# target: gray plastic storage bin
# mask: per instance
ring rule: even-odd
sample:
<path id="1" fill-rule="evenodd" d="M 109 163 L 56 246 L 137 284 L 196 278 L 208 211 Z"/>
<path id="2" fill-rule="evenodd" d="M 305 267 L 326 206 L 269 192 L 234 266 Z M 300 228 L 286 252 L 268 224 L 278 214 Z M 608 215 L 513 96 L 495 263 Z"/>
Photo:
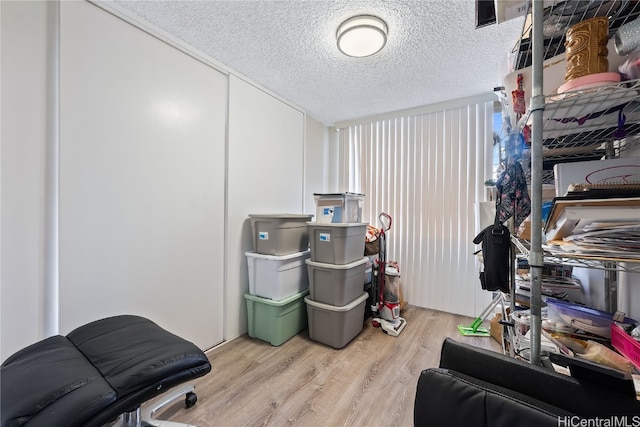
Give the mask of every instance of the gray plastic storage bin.
<path id="1" fill-rule="evenodd" d="M 309 246 L 309 238 L 306 223 L 312 219 L 314 215 L 298 214 L 275 214 L 271 215 L 251 214 L 249 216 L 251 222 L 252 234 L 255 252 L 267 255 L 275 255 L 279 256 L 299 252 L 306 251 Z"/>
<path id="2" fill-rule="evenodd" d="M 336 306 L 344 306 L 360 296 L 364 288 L 365 278 L 365 271 L 367 264 L 368 258 L 365 257 L 353 263 L 341 265 L 320 263 L 314 262 L 309 259 L 305 260 L 307 267 L 310 293 L 309 296 L 313 301 Z"/>
<path id="3" fill-rule="evenodd" d="M 337 349 L 343 348 L 351 341 L 362 331 L 364 323 L 364 315 L 365 305 L 369 294 L 366 292 L 347 305 L 338 307 L 313 301 L 309 297 L 305 297 L 305 301 L 307 305 L 307 311 L 309 331 L 309 337 L 313 340 L 327 345 Z"/>
<path id="4" fill-rule="evenodd" d="M 311 253 L 311 261 L 330 264 L 348 264 L 360 260 L 364 255 L 366 229 L 367 223 L 343 224 L 326 224 L 314 222 L 307 222 Z"/>
<path id="5" fill-rule="evenodd" d="M 362 222 L 362 211 L 365 198 L 365 194 L 346 192 L 348 193 L 334 193 L 326 194 L 314 193 L 316 208 L 316 221 L 323 223 L 358 223 Z"/>
<path id="6" fill-rule="evenodd" d="M 254 252 L 245 252 L 247 258 L 249 279 L 249 290 L 250 294 L 265 298 L 276 300 L 282 300 L 302 291 L 308 289 L 308 277 L 307 268 L 305 262 L 310 256 L 310 250 L 281 256 L 259 254 Z"/>

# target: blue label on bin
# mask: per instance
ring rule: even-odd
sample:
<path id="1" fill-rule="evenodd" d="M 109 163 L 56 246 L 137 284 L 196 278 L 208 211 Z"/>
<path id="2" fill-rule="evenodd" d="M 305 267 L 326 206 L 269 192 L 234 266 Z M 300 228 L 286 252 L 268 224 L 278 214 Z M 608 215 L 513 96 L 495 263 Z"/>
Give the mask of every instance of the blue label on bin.
<path id="1" fill-rule="evenodd" d="M 319 236 L 319 240 L 321 241 L 328 242 L 331 240 L 330 233 L 320 233 Z"/>
<path id="2" fill-rule="evenodd" d="M 334 208 L 332 207 L 327 207 L 323 208 L 323 216 L 333 216 Z"/>
<path id="3" fill-rule="evenodd" d="M 259 240 L 269 240 L 269 236 L 268 232 L 259 232 L 258 235 Z"/>

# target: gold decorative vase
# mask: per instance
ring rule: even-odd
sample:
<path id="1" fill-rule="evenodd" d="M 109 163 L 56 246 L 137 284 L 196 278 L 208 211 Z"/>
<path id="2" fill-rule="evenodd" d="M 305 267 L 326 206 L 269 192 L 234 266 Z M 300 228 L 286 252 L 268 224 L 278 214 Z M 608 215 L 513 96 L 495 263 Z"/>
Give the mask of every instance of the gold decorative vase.
<path id="1" fill-rule="evenodd" d="M 565 81 L 567 81 L 590 74 L 603 73 L 608 71 L 608 51 L 607 47 L 608 37 L 608 19 L 605 17 L 596 17 L 578 23 L 574 25 L 567 31 L 565 44 L 566 50 L 566 58 L 567 64 L 565 77 Z"/>

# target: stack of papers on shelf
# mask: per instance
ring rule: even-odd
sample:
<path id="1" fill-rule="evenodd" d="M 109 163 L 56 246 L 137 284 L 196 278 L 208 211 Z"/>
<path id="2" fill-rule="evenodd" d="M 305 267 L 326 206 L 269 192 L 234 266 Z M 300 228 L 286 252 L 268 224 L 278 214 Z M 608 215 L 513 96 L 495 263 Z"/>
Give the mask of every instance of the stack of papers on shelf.
<path id="1" fill-rule="evenodd" d="M 604 257 L 618 259 L 635 259 L 640 260 L 640 197 L 582 198 L 574 196 L 556 198 L 544 230 L 547 242 L 545 248 L 555 254 L 566 254 L 578 256 Z"/>
<path id="2" fill-rule="evenodd" d="M 541 294 L 545 297 L 550 297 L 578 303 L 584 303 L 584 293 L 580 279 L 568 277 L 548 276 L 544 275 L 541 278 Z M 528 274 L 521 274 L 516 276 L 516 280 L 517 292 L 528 299 L 530 296 L 530 278 Z"/>
<path id="3" fill-rule="evenodd" d="M 572 234 L 564 238 L 560 241 L 548 241 L 549 248 L 552 253 L 565 252 L 563 253 L 597 257 L 606 257 L 627 260 L 635 259 L 640 260 L 640 221 L 635 224 L 615 225 L 604 223 L 593 223 L 593 229 L 586 230 L 582 233 Z"/>
<path id="4" fill-rule="evenodd" d="M 567 206 L 556 216 L 554 224 L 547 228 L 546 235 L 547 240 L 557 240 L 567 238 L 572 238 L 576 235 L 604 229 L 616 229 L 621 226 L 630 226 L 637 225 L 640 220 L 640 204 L 633 206 L 608 206 L 604 205 L 598 206 Z"/>

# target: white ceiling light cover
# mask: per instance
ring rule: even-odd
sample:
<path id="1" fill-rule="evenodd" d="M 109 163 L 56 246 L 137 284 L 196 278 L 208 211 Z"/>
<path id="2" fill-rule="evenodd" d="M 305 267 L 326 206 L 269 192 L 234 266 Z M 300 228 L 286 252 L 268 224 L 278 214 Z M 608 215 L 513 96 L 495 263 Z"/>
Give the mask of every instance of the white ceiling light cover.
<path id="1" fill-rule="evenodd" d="M 337 32 L 337 44 L 340 51 L 346 55 L 354 57 L 364 57 L 372 55 L 380 51 L 386 44 L 388 30 L 385 22 L 378 17 L 365 15 L 352 17 L 341 24 Z"/>

